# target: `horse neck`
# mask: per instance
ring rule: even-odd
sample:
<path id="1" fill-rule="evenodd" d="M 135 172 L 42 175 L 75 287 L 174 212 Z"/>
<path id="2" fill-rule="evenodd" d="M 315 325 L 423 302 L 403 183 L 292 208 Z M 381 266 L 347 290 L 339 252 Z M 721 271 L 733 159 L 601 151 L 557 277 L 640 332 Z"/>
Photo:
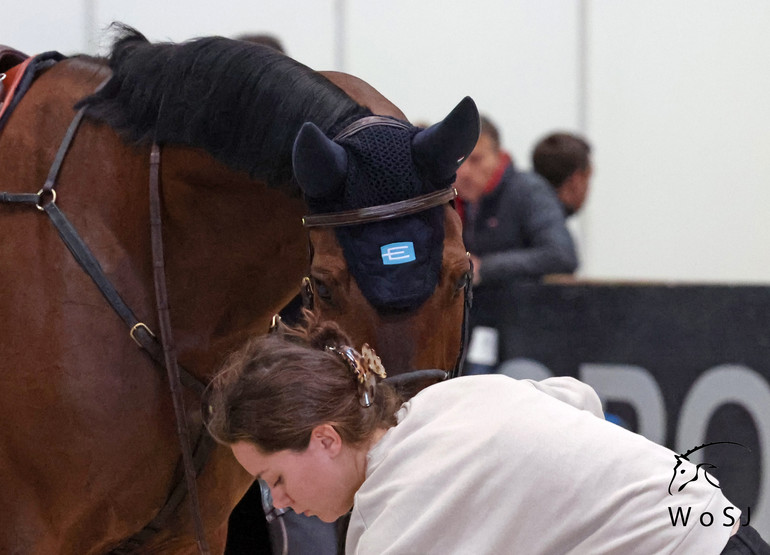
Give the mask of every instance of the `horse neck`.
<path id="1" fill-rule="evenodd" d="M 169 147 L 162 150 L 161 181 L 163 212 L 163 229 L 172 321 L 182 363 L 189 367 L 198 367 L 205 373 L 210 372 L 219 362 L 222 353 L 230 350 L 251 334 L 266 332 L 271 317 L 298 292 L 301 278 L 307 268 L 307 239 L 300 220 L 306 209 L 303 202 L 230 170 L 199 150 Z"/>
<path id="2" fill-rule="evenodd" d="M 271 317 L 297 293 L 308 262 L 306 233 L 300 225 L 305 203 L 218 164 L 207 153 L 193 148 L 163 147 L 160 180 L 167 283 L 174 333 L 181 364 L 198 376 L 208 375 L 223 355 L 249 334 L 266 331 Z M 92 249 L 125 300 L 140 319 L 155 323 L 155 302 L 149 229 L 148 186 L 149 146 L 135 147 L 124 143 L 110 127 L 87 120 L 82 125 L 60 175 L 62 208 Z M 46 98 L 36 102 L 72 106 L 76 100 L 91 92 L 107 72 L 90 61 L 75 59 L 60 63 L 39 79 Z M 42 144 L 57 144 L 68 122 L 66 118 L 54 125 L 49 118 L 38 128 L 53 128 Z M 33 103 L 22 103 L 19 110 L 35 115 Z M 48 166 L 43 166 L 32 181 L 41 184 Z"/>

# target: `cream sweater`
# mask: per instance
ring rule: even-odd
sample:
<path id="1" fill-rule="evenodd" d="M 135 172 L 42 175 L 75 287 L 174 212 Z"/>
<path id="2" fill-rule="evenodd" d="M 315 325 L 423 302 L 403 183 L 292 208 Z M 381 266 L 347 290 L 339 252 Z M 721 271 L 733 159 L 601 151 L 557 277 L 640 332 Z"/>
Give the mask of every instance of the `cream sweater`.
<path id="1" fill-rule="evenodd" d="M 587 554 L 719 554 L 731 535 L 722 511 L 731 505 L 720 490 L 699 479 L 673 496 L 667 493 L 675 462 L 673 452 L 602 419 L 600 402 L 591 388 L 571 378 L 554 378 L 537 383 L 496 375 L 459 377 L 427 388 L 400 409 L 397 422 L 369 452 L 365 482 L 356 494 L 346 541 L 346 554 L 403 554 Z M 687 526 L 672 524 L 669 508 L 691 509 Z M 703 526 L 698 518 L 707 510 L 715 518 L 712 526 Z M 738 509 L 729 514 L 738 519 Z"/>

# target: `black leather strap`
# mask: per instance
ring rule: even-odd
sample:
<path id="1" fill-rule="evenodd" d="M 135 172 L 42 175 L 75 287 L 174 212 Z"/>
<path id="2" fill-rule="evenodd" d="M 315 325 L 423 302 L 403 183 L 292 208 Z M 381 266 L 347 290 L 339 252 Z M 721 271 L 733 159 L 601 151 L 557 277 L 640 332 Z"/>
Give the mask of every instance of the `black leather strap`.
<path id="1" fill-rule="evenodd" d="M 455 366 L 450 375 L 451 378 L 458 377 L 463 368 L 467 352 L 467 347 L 469 339 L 469 317 L 472 304 L 473 293 L 472 286 L 474 270 L 472 260 L 469 260 L 470 264 L 470 272 L 464 288 L 464 303 L 461 336 L 461 342 L 460 349 Z"/>
<path id="2" fill-rule="evenodd" d="M 165 261 L 163 244 L 160 189 L 160 148 L 156 142 L 152 144 L 150 158 L 150 215 L 154 279 L 157 309 L 165 362 L 175 413 L 175 418 L 182 457 L 186 487 L 198 549 L 201 555 L 208 555 L 210 551 L 205 536 L 198 495 L 197 482 L 197 472 L 193 459 L 187 415 L 183 397 L 180 369 L 177 359 L 176 347 L 172 331 L 165 272 Z"/>
<path id="3" fill-rule="evenodd" d="M 163 507 L 149 523 L 141 530 L 123 542 L 117 547 L 110 551 L 108 555 L 129 555 L 141 553 L 143 547 L 156 533 L 161 532 L 187 495 L 187 483 L 182 478 L 176 478 L 174 487 L 166 500 Z M 204 429 L 198 439 L 193 457 L 196 473 L 200 474 L 216 444 L 209 434 Z M 176 475 L 183 473 L 183 469 L 178 467 Z"/>
<path id="4" fill-rule="evenodd" d="M 76 114 L 69 126 L 60 145 L 43 187 L 38 194 L 0 192 L 0 203 L 33 205 L 46 212 L 63 241 L 76 260 L 97 286 L 110 305 L 129 328 L 131 337 L 160 365 L 164 366 L 163 350 L 159 342 L 146 324 L 139 321 L 108 279 L 96 258 L 55 202 L 53 195 L 57 177 L 75 134 L 84 116 L 84 109 L 80 109 Z M 203 392 L 205 385 L 182 367 L 180 371 L 182 383 L 199 394 Z M 100 89 L 107 81 L 103 81 L 99 86 Z"/>
<path id="5" fill-rule="evenodd" d="M 62 240 L 75 259 L 93 281 L 109 304 L 131 331 L 131 336 L 151 357 L 157 363 L 164 367 L 164 359 L 163 350 L 159 342 L 148 326 L 141 322 L 137 318 L 108 279 L 96 258 L 55 202 L 48 202 L 43 205 L 43 209 L 50 218 Z M 180 370 L 182 383 L 200 395 L 205 388 L 204 384 L 193 375 L 182 368 Z"/>
<path id="6" fill-rule="evenodd" d="M 53 162 L 49 170 L 48 176 L 40 193 L 48 193 L 53 190 L 64 159 L 69 149 L 85 113 L 86 107 L 79 109 L 66 131 Z M 98 92 L 107 83 L 108 79 L 104 79 L 94 92 Z"/>
<path id="7" fill-rule="evenodd" d="M 36 205 L 40 199 L 40 195 L 36 194 L 28 193 L 14 193 L 0 192 L 0 203 L 12 203 L 29 204 Z"/>
<path id="8" fill-rule="evenodd" d="M 172 340 L 169 336 L 168 348 L 164 349 L 146 324 L 139 321 L 106 276 L 97 259 L 56 203 L 56 180 L 70 146 L 85 113 L 84 107 L 78 111 L 70 124 L 60 145 L 43 188 L 36 194 L 20 193 L 0 193 L 0 202 L 35 206 L 47 214 L 62 240 L 75 259 L 93 281 L 109 304 L 129 328 L 131 337 L 160 365 L 167 368 L 173 395 L 182 452 L 182 461 L 187 480 L 177 480 L 164 506 L 146 527 L 114 549 L 112 553 L 119 554 L 136 552 L 154 534 L 162 529 L 168 519 L 187 495 L 191 497 L 199 549 L 202 554 L 209 553 L 202 531 L 195 477 L 201 471 L 215 443 L 203 429 L 193 454 L 191 453 L 189 437 L 181 432 L 182 427 L 186 433 L 186 419 L 181 401 L 181 393 L 178 386 L 183 384 L 201 395 L 206 387 L 203 383 L 177 364 Z M 152 206 L 154 260 L 162 259 L 162 249 L 157 250 L 157 243 L 163 244 L 159 229 L 158 173 L 159 150 L 154 144 L 151 156 L 151 196 L 155 201 Z M 158 309 L 164 335 L 168 335 L 169 325 L 168 316 L 165 289 L 165 276 L 157 276 L 158 264 L 154 263 L 156 274 L 156 290 L 160 286 L 163 291 L 158 294 Z M 98 90 L 106 84 L 106 80 L 99 85 Z M 161 264 L 160 273 L 164 271 Z"/>

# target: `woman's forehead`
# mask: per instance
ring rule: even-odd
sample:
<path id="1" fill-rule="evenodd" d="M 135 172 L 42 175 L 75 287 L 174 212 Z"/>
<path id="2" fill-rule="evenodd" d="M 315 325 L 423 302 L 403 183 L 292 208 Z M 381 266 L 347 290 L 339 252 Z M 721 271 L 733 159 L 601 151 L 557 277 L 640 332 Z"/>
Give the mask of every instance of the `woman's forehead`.
<path id="1" fill-rule="evenodd" d="M 269 456 L 260 452 L 254 444 L 244 441 L 239 441 L 230 446 L 234 456 L 239 463 L 248 473 L 257 478 L 261 478 L 263 474 L 269 470 Z"/>
<path id="2" fill-rule="evenodd" d="M 257 479 L 265 479 L 265 474 L 274 474 L 286 471 L 293 471 L 303 468 L 312 463 L 312 455 L 308 451 L 296 452 L 288 449 L 272 453 L 264 453 L 253 443 L 246 441 L 239 441 L 231 445 L 231 449 L 236 459 L 244 469 Z"/>

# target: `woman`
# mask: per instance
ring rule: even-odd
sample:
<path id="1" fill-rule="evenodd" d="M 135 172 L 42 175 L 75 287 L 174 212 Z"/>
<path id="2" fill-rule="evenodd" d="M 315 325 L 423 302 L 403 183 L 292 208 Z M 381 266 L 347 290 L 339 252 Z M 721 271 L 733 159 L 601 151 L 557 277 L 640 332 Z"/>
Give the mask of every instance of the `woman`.
<path id="1" fill-rule="evenodd" d="M 750 527 L 740 527 L 740 512 L 707 480 L 693 480 L 670 494 L 675 453 L 603 420 L 598 399 L 591 388 L 567 377 L 537 383 L 493 375 L 461 377 L 429 387 L 404 404 L 386 381 L 379 360 L 366 345 L 358 353 L 334 324 L 311 322 L 308 327 L 255 338 L 231 358 L 214 380 L 205 416 L 212 437 L 229 446 L 244 469 L 269 485 L 275 505 L 331 522 L 352 510 L 346 541 L 346 553 L 544 553 L 641 553 L 752 553 L 728 550 L 754 542 L 756 554 L 766 545 Z M 707 512 L 714 517 L 713 526 L 702 518 Z"/>

